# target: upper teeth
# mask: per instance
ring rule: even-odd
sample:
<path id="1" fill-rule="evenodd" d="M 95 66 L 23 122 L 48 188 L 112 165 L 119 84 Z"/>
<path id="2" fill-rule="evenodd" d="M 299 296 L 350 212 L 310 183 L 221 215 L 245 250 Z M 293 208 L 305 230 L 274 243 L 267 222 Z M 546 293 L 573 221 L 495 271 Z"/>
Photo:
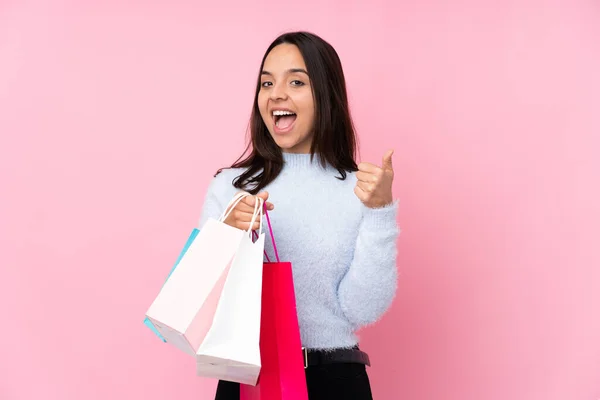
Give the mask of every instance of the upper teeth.
<path id="1" fill-rule="evenodd" d="M 292 115 L 296 114 L 290 111 L 282 110 L 275 110 L 274 112 L 273 110 L 273 115 L 275 116 Z"/>

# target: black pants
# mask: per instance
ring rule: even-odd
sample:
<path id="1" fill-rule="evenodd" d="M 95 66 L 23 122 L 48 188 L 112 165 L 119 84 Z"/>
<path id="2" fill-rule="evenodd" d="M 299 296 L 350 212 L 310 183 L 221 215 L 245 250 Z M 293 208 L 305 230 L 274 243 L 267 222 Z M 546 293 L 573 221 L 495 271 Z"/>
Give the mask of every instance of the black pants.
<path id="1" fill-rule="evenodd" d="M 361 364 L 340 363 L 336 364 L 327 364 L 316 366 L 312 366 L 306 369 L 306 376 L 309 400 L 332 400 L 336 399 L 353 400 L 372 400 L 372 396 L 369 379 L 366 370 L 366 366 Z M 215 400 L 240 400 L 240 385 L 232 382 L 220 381 L 218 385 Z"/>

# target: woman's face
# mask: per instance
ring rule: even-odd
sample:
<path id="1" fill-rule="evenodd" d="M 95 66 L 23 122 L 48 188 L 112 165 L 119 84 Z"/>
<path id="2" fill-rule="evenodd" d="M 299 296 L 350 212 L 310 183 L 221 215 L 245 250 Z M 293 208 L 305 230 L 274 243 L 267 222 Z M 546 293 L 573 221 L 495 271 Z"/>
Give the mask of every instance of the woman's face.
<path id="1" fill-rule="evenodd" d="M 261 86 L 258 96 L 258 106 L 263 120 L 275 142 L 284 152 L 293 153 L 309 153 L 312 143 L 315 108 L 310 81 L 303 58 L 299 50 L 295 45 L 287 44 L 282 44 L 273 48 L 266 58 L 261 73 Z"/>

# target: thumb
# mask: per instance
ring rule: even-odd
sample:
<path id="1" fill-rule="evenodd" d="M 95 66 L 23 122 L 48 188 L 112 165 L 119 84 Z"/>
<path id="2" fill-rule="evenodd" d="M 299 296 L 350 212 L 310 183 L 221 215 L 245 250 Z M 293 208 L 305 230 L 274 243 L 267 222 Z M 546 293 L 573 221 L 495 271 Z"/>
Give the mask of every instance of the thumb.
<path id="1" fill-rule="evenodd" d="M 268 198 L 269 194 L 266 192 L 262 192 L 255 195 L 249 195 L 242 201 L 249 206 L 254 207 L 257 201 L 256 197 L 259 197 L 265 201 L 265 203 Z"/>
<path id="2" fill-rule="evenodd" d="M 273 204 L 267 202 L 268 196 L 269 198 L 269 193 L 265 191 L 265 192 L 258 193 L 256 196 L 264 200 L 264 205 L 266 208 L 266 210 L 272 211 L 274 208 Z"/>
<path id="3" fill-rule="evenodd" d="M 268 201 L 269 193 L 265 191 L 264 192 L 258 193 L 257 196 L 258 197 L 262 198 L 266 203 L 267 199 Z"/>
<path id="4" fill-rule="evenodd" d="M 382 163 L 382 167 L 384 170 L 388 170 L 393 171 L 392 158 L 394 152 L 393 148 L 392 150 L 388 150 L 383 157 Z"/>

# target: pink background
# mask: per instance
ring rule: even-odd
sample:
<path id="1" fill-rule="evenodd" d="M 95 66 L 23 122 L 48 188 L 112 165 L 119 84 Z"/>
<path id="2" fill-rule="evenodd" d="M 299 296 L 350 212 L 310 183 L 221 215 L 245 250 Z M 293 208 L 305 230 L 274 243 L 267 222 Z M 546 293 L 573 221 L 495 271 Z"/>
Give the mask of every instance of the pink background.
<path id="1" fill-rule="evenodd" d="M 594 400 L 600 398 L 600 259 L 598 247 L 600 160 L 600 6 L 595 1 L 400 1 L 304 1 L 214 2 L 209 6 L 161 0 L 149 2 L 5 1 L 0 4 L 0 294 L 3 327 L 0 342 L 0 399 L 212 399 L 215 382 L 196 377 L 192 358 L 161 342 L 142 324 L 143 316 L 198 218 L 206 186 L 214 170 L 233 161 L 241 150 L 260 59 L 265 48 L 282 31 L 308 28 L 335 45 L 344 63 L 355 119 L 362 141 L 362 159 L 378 163 L 387 147 L 395 147 L 396 195 L 401 199 L 400 282 L 395 305 L 380 323 L 362 332 L 362 344 L 375 362 L 370 371 L 376 399 L 444 400 Z"/>

